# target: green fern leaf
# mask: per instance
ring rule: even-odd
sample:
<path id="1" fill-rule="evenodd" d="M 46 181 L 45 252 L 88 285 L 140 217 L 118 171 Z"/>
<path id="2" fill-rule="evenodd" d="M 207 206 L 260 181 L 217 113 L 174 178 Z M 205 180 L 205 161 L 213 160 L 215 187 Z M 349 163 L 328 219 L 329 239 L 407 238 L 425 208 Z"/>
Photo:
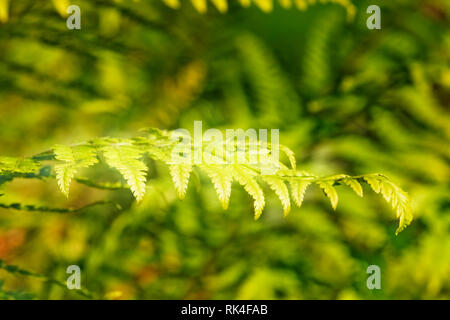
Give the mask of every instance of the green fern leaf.
<path id="1" fill-rule="evenodd" d="M 305 10 L 310 5 L 317 3 L 335 3 L 342 6 L 346 9 L 349 20 L 353 18 L 355 14 L 355 7 L 350 0 L 278 0 L 278 3 L 284 8 L 291 8 L 293 3 L 300 10 Z M 262 11 L 267 13 L 273 11 L 275 0 L 239 0 L 240 5 L 243 7 L 249 7 L 252 2 Z M 191 0 L 192 6 L 200 13 L 205 13 L 207 9 L 208 0 Z M 216 7 L 218 11 L 223 13 L 227 11 L 228 7 L 228 0 L 209 0 Z M 180 8 L 180 0 L 162 0 L 166 5 L 174 9 Z M 53 0 L 55 4 L 58 0 Z M 68 0 L 64 0 L 65 3 Z"/>
<path id="2" fill-rule="evenodd" d="M 390 202 L 392 197 L 393 191 L 394 193 L 394 189 L 389 181 L 382 181 L 381 184 L 381 193 L 384 198 L 387 202 Z"/>
<path id="3" fill-rule="evenodd" d="M 194 164 L 210 177 L 224 210 L 228 207 L 233 179 L 237 180 L 254 200 L 254 209 L 255 219 L 259 218 L 265 206 L 265 199 L 263 191 L 256 179 L 260 178 L 267 183 L 280 199 L 283 207 L 284 214 L 287 215 L 291 208 L 290 195 L 299 208 L 302 204 L 305 193 L 310 184 L 314 183 L 319 185 L 329 199 L 333 208 L 337 208 L 338 196 L 334 185 L 345 184 L 351 187 L 358 195 L 362 196 L 363 192 L 360 182 L 366 181 L 376 193 L 380 193 L 396 212 L 399 223 L 397 234 L 410 224 L 413 218 L 408 195 L 384 176 L 380 174 L 372 174 L 353 177 L 343 174 L 320 178 L 305 172 L 296 170 L 295 155 L 290 149 L 281 147 L 288 157 L 292 169 L 280 162 L 273 159 L 263 152 L 259 154 L 259 163 L 249 163 L 244 165 L 204 164 Z M 53 153 L 47 152 L 29 159 L 21 159 L 0 157 L 0 174 L 3 182 L 12 180 L 16 176 L 24 176 L 16 173 L 35 173 L 41 166 L 39 161 L 56 159 L 55 170 L 58 184 L 63 193 L 68 195 L 71 182 L 77 173 L 79 169 L 88 167 L 98 162 L 98 152 L 102 153 L 107 164 L 120 172 L 126 181 L 137 201 L 141 200 L 145 194 L 147 167 L 142 159 L 144 154 L 155 160 L 159 160 L 169 165 L 169 170 L 179 197 L 184 198 L 188 186 L 190 175 L 194 167 L 189 163 L 177 164 L 171 163 L 171 156 L 174 143 L 169 137 L 170 132 L 153 129 L 146 129 L 148 136 L 125 139 L 99 138 L 84 144 L 73 146 L 54 146 Z M 102 189 L 111 187 L 103 184 L 99 184 L 83 178 L 76 179 L 89 186 Z M 276 175 L 265 175 L 263 169 L 269 166 L 278 168 Z M 291 196 L 285 183 L 291 184 Z M 38 173 L 28 177 L 39 177 Z M 268 145 L 267 150 L 272 146 Z"/>
<path id="4" fill-rule="evenodd" d="M 282 204 L 283 208 L 284 216 L 285 216 L 290 212 L 291 206 L 289 193 L 288 189 L 286 185 L 282 179 L 276 176 L 262 176 L 262 178 L 271 188 L 276 194 L 279 198 Z"/>
<path id="5" fill-rule="evenodd" d="M 55 169 L 57 180 L 58 185 L 62 193 L 67 197 L 69 196 L 69 190 L 71 182 L 76 172 L 77 172 L 75 168 L 69 164 L 57 164 L 56 166 L 55 164 Z"/>
<path id="6" fill-rule="evenodd" d="M 171 164 L 173 165 L 169 165 L 169 167 L 170 173 L 178 195 L 180 199 L 184 199 L 186 193 L 189 180 L 191 171 L 192 171 L 192 166 L 188 164 Z"/>
<path id="7" fill-rule="evenodd" d="M 98 162 L 98 161 L 95 149 L 89 146 L 83 145 L 73 147 L 61 145 L 58 145 L 53 148 L 56 160 L 64 162 L 55 165 L 55 169 L 58 186 L 63 194 L 68 198 L 71 181 L 79 169 L 86 168 Z"/>
<path id="8" fill-rule="evenodd" d="M 372 174 L 374 175 L 363 176 L 363 177 L 376 193 L 381 193 L 383 197 L 393 208 L 396 212 L 396 216 L 399 220 L 399 225 L 396 231 L 396 235 L 403 230 L 412 222 L 413 218 L 412 211 L 410 205 L 410 201 L 408 195 L 402 190 L 390 181 L 385 176 L 377 174 L 378 175 Z"/>
<path id="9" fill-rule="evenodd" d="M 295 154 L 292 150 L 287 147 L 283 145 L 279 145 L 280 150 L 284 152 L 288 158 L 290 163 L 293 170 L 296 170 L 296 161 Z"/>
<path id="10" fill-rule="evenodd" d="M 232 182 L 233 178 L 231 173 L 227 166 L 221 166 L 218 168 L 214 166 L 204 165 L 200 167 L 210 178 L 215 188 L 222 206 L 225 211 L 228 208 L 231 191 Z"/>
<path id="11" fill-rule="evenodd" d="M 318 181 L 317 184 L 322 188 L 326 195 L 329 199 L 334 210 L 336 209 L 338 201 L 338 196 L 336 190 L 333 186 L 333 182 L 327 181 Z"/>
<path id="12" fill-rule="evenodd" d="M 366 181 L 376 193 L 379 193 L 381 189 L 380 183 L 379 183 L 378 179 L 373 176 L 369 175 L 370 176 L 364 176 L 363 179 L 366 180 Z"/>
<path id="13" fill-rule="evenodd" d="M 233 172 L 233 178 L 237 181 L 243 186 L 247 193 L 248 193 L 253 197 L 254 201 L 254 212 L 255 220 L 259 218 L 264 208 L 265 204 L 265 200 L 263 191 L 257 182 L 254 178 L 254 174 L 249 169 L 235 164 Z"/>
<path id="14" fill-rule="evenodd" d="M 9 157 L 0 157 L 0 174 L 4 173 L 9 174 L 19 173 L 23 174 L 36 172 L 40 167 L 39 163 L 31 159 L 24 159 Z"/>
<path id="15" fill-rule="evenodd" d="M 351 187 L 353 191 L 361 197 L 363 197 L 363 190 L 361 184 L 355 179 L 349 178 L 342 179 L 344 180 L 342 181 L 347 185 Z"/>
<path id="16" fill-rule="evenodd" d="M 127 182 L 133 194 L 138 202 L 141 201 L 146 191 L 146 176 L 148 168 L 140 159 L 143 152 L 138 148 L 134 146 L 125 144 L 117 144 L 113 145 L 108 145 L 102 149 L 105 159 L 109 166 L 118 170 Z"/>
<path id="17" fill-rule="evenodd" d="M 294 201 L 298 207 L 301 207 L 304 197 L 306 190 L 311 183 L 311 181 L 300 181 L 292 180 L 291 179 L 290 184 L 292 188 L 292 196 L 294 200 Z"/>
<path id="18" fill-rule="evenodd" d="M 412 222 L 413 218 L 412 212 L 411 208 L 409 204 L 409 200 L 405 197 L 405 198 L 401 199 L 398 204 L 396 214 L 397 212 L 397 218 L 399 218 L 399 225 L 396 231 L 396 235 L 398 235 L 398 233 L 402 231 Z"/>
<path id="19" fill-rule="evenodd" d="M 380 186 L 381 192 L 386 201 L 391 203 L 392 207 L 396 210 L 396 216 L 399 220 L 399 225 L 396 231 L 396 235 L 407 227 L 411 223 L 413 219 L 412 212 L 410 205 L 410 201 L 407 193 L 402 190 L 394 184 L 387 178 L 383 176 L 379 176 L 380 180 Z"/>

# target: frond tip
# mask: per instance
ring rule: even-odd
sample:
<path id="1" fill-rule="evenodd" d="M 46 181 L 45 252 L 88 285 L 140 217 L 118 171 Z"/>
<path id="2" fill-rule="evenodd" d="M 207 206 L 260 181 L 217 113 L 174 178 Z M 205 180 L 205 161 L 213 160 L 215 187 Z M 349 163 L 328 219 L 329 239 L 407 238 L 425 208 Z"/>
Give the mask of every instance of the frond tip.
<path id="1" fill-rule="evenodd" d="M 290 181 L 290 183 L 292 190 L 292 196 L 296 205 L 299 207 L 302 205 L 305 193 L 308 187 L 311 183 L 312 182 L 308 180 L 300 181 L 292 180 L 294 181 Z"/>
<path id="2" fill-rule="evenodd" d="M 279 198 L 282 204 L 283 208 L 284 216 L 287 216 L 290 211 L 291 207 L 289 193 L 288 189 L 285 183 L 280 177 L 276 176 L 262 176 L 262 178 L 270 187 L 276 194 Z"/>
<path id="3" fill-rule="evenodd" d="M 191 171 L 192 171 L 192 166 L 188 164 L 173 164 L 169 166 L 170 173 L 179 197 L 180 199 L 184 199 L 186 193 L 189 180 Z"/>
<path id="4" fill-rule="evenodd" d="M 200 167 L 210 178 L 218 195 L 221 205 L 225 211 L 228 207 L 231 193 L 231 189 L 233 178 L 231 173 L 227 166 L 223 166 L 219 168 L 209 165 L 205 165 Z"/>
<path id="5" fill-rule="evenodd" d="M 380 174 L 373 174 L 371 175 L 364 176 L 364 180 L 366 180 L 375 192 L 381 193 L 386 201 L 391 204 L 393 208 L 396 212 L 396 216 L 399 220 L 399 225 L 396 231 L 396 235 L 405 229 L 412 222 L 413 218 L 412 211 L 409 198 L 406 192 L 402 190 L 393 183 L 386 177 Z"/>
<path id="6" fill-rule="evenodd" d="M 333 186 L 334 181 L 318 181 L 317 183 L 324 192 L 329 199 L 333 208 L 335 211 L 338 203 L 338 195 L 336 190 Z"/>
<path id="7" fill-rule="evenodd" d="M 241 184 L 244 188 L 247 193 L 253 197 L 254 201 L 254 215 L 256 221 L 261 215 L 265 205 L 265 199 L 264 194 L 262 189 L 254 178 L 256 174 L 250 170 L 244 167 L 236 164 L 233 168 L 233 178 Z"/>

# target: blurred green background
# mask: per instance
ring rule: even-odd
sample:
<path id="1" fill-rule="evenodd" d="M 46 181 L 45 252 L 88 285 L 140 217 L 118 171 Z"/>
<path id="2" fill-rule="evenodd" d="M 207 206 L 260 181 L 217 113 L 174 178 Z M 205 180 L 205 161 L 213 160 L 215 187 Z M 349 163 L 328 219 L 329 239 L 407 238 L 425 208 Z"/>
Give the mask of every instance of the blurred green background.
<path id="1" fill-rule="evenodd" d="M 73 183 L 69 200 L 60 193 L 55 180 L 17 179 L 0 185 L 0 203 L 18 203 L 57 207 L 78 207 L 102 199 L 120 203 L 121 209 L 107 204 L 68 214 L 0 209 L 0 260 L 65 282 L 67 265 L 77 264 L 82 268 L 82 284 L 95 298 L 120 299 L 450 299 L 450 113 L 450 2 L 446 0 L 354 0 L 357 15 L 349 22 L 345 8 L 336 4 L 316 4 L 303 11 L 276 6 L 266 14 L 254 5 L 246 8 L 231 0 L 227 13 L 221 13 L 209 2 L 208 12 L 200 15 L 187 0 L 176 10 L 159 1 L 134 1 L 80 0 L 71 2 L 81 7 L 82 30 L 68 30 L 63 15 L 67 1 L 12 1 L 6 14 L 7 1 L 0 2 L 0 156 L 24 157 L 45 151 L 55 144 L 69 144 L 100 136 L 127 137 L 136 135 L 143 126 L 163 129 L 192 128 L 194 120 L 203 120 L 203 128 L 280 128 L 280 142 L 296 152 L 298 167 L 320 175 L 343 173 L 355 175 L 376 172 L 385 174 L 410 194 L 415 219 L 410 227 L 395 237 L 395 215 L 381 197 L 367 188 L 362 199 L 346 188 L 338 187 L 340 201 L 335 213 L 318 188 L 308 189 L 303 207 L 295 209 L 284 219 L 281 205 L 273 192 L 267 192 L 267 205 L 260 220 L 254 222 L 251 198 L 237 185 L 233 185 L 229 210 L 223 211 L 210 181 L 201 176 L 197 185 L 191 180 L 185 201 L 179 201 L 165 166 L 151 162 L 147 195 L 138 206 L 128 190 L 104 191 Z M 0 270 L 0 298 L 76 299 L 85 297 L 41 279 Z M 366 29 L 366 7 L 377 3 L 382 9 L 382 30 Z M 369 290 L 366 286 L 368 265 L 380 265 L 382 290 Z M 118 180 L 120 175 L 100 167 L 92 174 L 100 180 Z"/>

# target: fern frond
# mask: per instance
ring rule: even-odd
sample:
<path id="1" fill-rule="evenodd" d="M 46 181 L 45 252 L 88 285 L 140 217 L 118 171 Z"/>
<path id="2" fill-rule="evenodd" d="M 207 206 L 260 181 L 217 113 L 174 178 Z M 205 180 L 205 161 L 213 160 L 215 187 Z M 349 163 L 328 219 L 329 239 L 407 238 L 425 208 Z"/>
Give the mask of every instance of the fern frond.
<path id="1" fill-rule="evenodd" d="M 231 189 L 233 178 L 232 174 L 227 166 L 222 166 L 220 167 L 208 165 L 202 165 L 200 168 L 208 175 L 212 182 L 215 188 L 219 198 L 219 200 L 224 210 L 228 208 L 231 193 Z"/>
<path id="2" fill-rule="evenodd" d="M 75 176 L 76 170 L 74 167 L 69 164 L 59 164 L 55 165 L 55 170 L 57 178 L 57 182 L 60 189 L 63 194 L 67 197 L 69 196 L 69 190 L 71 182 L 74 176 Z"/>
<path id="3" fill-rule="evenodd" d="M 399 223 L 397 234 L 410 224 L 413 218 L 407 194 L 382 174 L 372 174 L 356 176 L 350 176 L 343 174 L 324 177 L 318 177 L 305 172 L 296 170 L 295 153 L 283 145 L 280 149 L 289 157 L 290 167 L 271 157 L 273 145 L 267 144 L 246 145 L 243 149 L 247 152 L 257 152 L 253 147 L 258 147 L 258 163 L 230 164 L 222 156 L 214 155 L 218 162 L 213 164 L 187 162 L 179 164 L 173 164 L 171 156 L 177 143 L 171 140 L 172 132 L 151 129 L 146 129 L 146 135 L 130 139 L 99 138 L 84 144 L 72 146 L 55 146 L 52 154 L 47 152 L 45 155 L 29 159 L 21 159 L 0 157 L 0 178 L 8 182 L 17 175 L 7 176 L 11 173 L 24 173 L 28 175 L 40 168 L 40 161 L 56 159 L 55 169 L 58 184 L 63 193 L 68 195 L 70 184 L 73 179 L 90 186 L 111 189 L 123 188 L 120 184 L 102 185 L 89 180 L 75 177 L 79 169 L 88 167 L 98 162 L 98 155 L 102 154 L 108 165 L 118 170 L 126 181 L 137 201 L 142 200 L 146 190 L 146 177 L 148 169 L 142 158 L 146 155 L 167 165 L 179 197 L 183 199 L 186 193 L 191 173 L 196 166 L 211 179 L 223 208 L 227 210 L 230 198 L 232 181 L 236 180 L 254 200 L 254 215 L 256 220 L 260 217 L 265 206 L 265 198 L 263 190 L 257 180 L 261 180 L 268 184 L 281 201 L 284 215 L 288 214 L 291 208 L 290 197 L 300 208 L 307 188 L 312 184 L 317 184 L 329 199 L 332 207 L 336 209 L 338 201 L 337 185 L 347 185 L 360 196 L 364 196 L 360 182 L 365 182 L 377 193 L 381 193 L 383 197 L 395 210 Z M 267 167 L 276 168 L 275 173 L 266 174 Z M 237 141 L 232 140 L 234 151 L 239 148 Z M 206 142 L 202 148 L 210 148 L 210 144 Z M 219 148 L 223 149 L 225 145 L 215 145 Z M 290 184 L 291 190 L 290 195 L 287 184 Z"/>
<path id="4" fill-rule="evenodd" d="M 9 157 L 0 157 L 0 174 L 22 174 L 33 173 L 38 170 L 40 166 L 38 162 L 37 162 L 32 159 L 25 159 Z"/>
<path id="5" fill-rule="evenodd" d="M 234 165 L 232 173 L 234 179 L 240 183 L 249 194 L 253 197 L 254 201 L 254 215 L 256 221 L 261 215 L 265 205 L 265 199 L 263 191 L 256 180 L 254 179 L 255 173 L 248 169 L 240 165 Z"/>
<path id="6" fill-rule="evenodd" d="M 286 74 L 269 48 L 258 38 L 251 34 L 241 34 L 236 41 L 236 48 L 242 62 L 242 68 L 244 72 L 244 76 L 248 79 L 250 88 L 255 94 L 256 107 L 262 114 L 261 122 L 276 127 L 280 122 L 287 123 L 293 120 L 292 110 L 298 108 L 300 103 L 299 98 L 292 84 L 286 76 Z M 284 115 L 280 119 L 280 114 Z"/>
<path id="7" fill-rule="evenodd" d="M 363 197 L 363 190 L 361 185 L 357 180 L 350 177 L 343 179 L 343 183 L 351 187 L 353 191 L 361 197 Z"/>
<path id="8" fill-rule="evenodd" d="M 276 194 L 279 198 L 282 204 L 283 208 L 284 216 L 288 215 L 290 211 L 291 207 L 289 192 L 287 187 L 283 179 L 277 176 L 264 176 L 263 174 L 262 178 L 271 188 Z"/>
<path id="9" fill-rule="evenodd" d="M 55 165 L 55 170 L 58 184 L 62 192 L 68 197 L 70 185 L 73 178 L 79 169 L 88 167 L 98 162 L 96 151 L 95 149 L 89 146 L 83 145 L 73 147 L 61 145 L 58 145 L 53 148 L 56 160 L 64 162 Z"/>
<path id="10" fill-rule="evenodd" d="M 180 199 L 184 199 L 185 197 L 190 176 L 192 170 L 192 166 L 189 164 L 171 164 L 173 165 L 169 165 L 169 170 L 178 195 Z"/>
<path id="11" fill-rule="evenodd" d="M 374 192 L 378 193 L 381 191 L 381 187 L 380 183 L 378 179 L 372 176 L 364 176 L 363 178 L 370 186 L 373 190 Z"/>
<path id="12" fill-rule="evenodd" d="M 386 177 L 382 175 L 378 174 L 373 174 L 362 177 L 364 178 L 375 192 L 381 193 L 386 201 L 391 204 L 391 205 L 396 212 L 396 216 L 399 220 L 399 225 L 396 231 L 396 235 L 403 230 L 412 222 L 413 218 L 412 211 L 410 205 L 410 201 L 407 193 L 402 190 L 394 184 Z"/>
<path id="13" fill-rule="evenodd" d="M 132 145 L 119 143 L 102 147 L 103 154 L 109 166 L 118 170 L 127 182 L 133 194 L 138 202 L 141 201 L 146 191 L 146 176 L 148 168 L 141 159 L 143 154 L 142 149 Z"/>
<path id="14" fill-rule="evenodd" d="M 333 186 L 333 182 L 335 181 L 317 181 L 317 183 L 324 192 L 329 199 L 333 208 L 335 211 L 338 203 L 338 195 L 335 188 Z"/>
<path id="15" fill-rule="evenodd" d="M 342 6 L 346 10 L 349 20 L 354 18 L 356 8 L 350 0 L 277 0 L 239 0 L 240 5 L 245 8 L 250 6 L 252 3 L 265 13 L 271 12 L 274 8 L 274 4 L 278 2 L 281 7 L 286 9 L 291 8 L 293 4 L 300 10 L 305 10 L 308 6 L 320 3 L 333 3 Z M 207 0 L 191 0 L 192 5 L 199 13 L 203 13 L 207 12 Z M 209 0 L 219 12 L 223 13 L 227 11 L 228 7 L 228 0 Z M 162 0 L 166 5 L 174 9 L 180 8 L 180 0 Z M 54 0 L 55 2 L 60 0 Z"/>
<path id="16" fill-rule="evenodd" d="M 294 170 L 296 170 L 296 161 L 295 154 L 292 150 L 287 147 L 283 145 L 279 145 L 280 150 L 284 152 L 288 158 L 291 165 L 291 168 Z"/>
<path id="17" fill-rule="evenodd" d="M 308 187 L 312 182 L 307 180 L 299 181 L 295 180 L 291 180 L 290 183 L 292 190 L 291 189 L 292 196 L 296 205 L 299 207 L 302 205 L 305 193 Z"/>

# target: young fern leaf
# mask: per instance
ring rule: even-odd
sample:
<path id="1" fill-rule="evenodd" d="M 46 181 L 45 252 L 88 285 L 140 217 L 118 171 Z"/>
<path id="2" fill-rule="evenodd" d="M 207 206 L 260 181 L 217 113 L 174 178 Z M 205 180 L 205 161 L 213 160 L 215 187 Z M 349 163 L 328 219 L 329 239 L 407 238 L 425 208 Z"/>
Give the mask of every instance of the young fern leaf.
<path id="1" fill-rule="evenodd" d="M 95 149 L 89 146 L 83 145 L 70 147 L 70 146 L 58 145 L 53 148 L 55 159 L 63 162 L 55 165 L 56 178 L 61 191 L 68 197 L 70 185 L 73 178 L 79 169 L 86 168 L 93 165 L 98 162 L 96 151 Z"/>
<path id="2" fill-rule="evenodd" d="M 296 161 L 295 154 L 292 150 L 287 147 L 283 145 L 279 145 L 280 150 L 284 152 L 288 158 L 290 163 L 293 170 L 296 170 Z"/>
<path id="3" fill-rule="evenodd" d="M 276 176 L 264 176 L 263 174 L 262 178 L 271 188 L 276 194 L 279 198 L 282 204 L 283 208 L 284 216 L 287 216 L 290 211 L 291 207 L 289 192 L 287 187 L 283 180 L 280 177 Z"/>
<path id="4" fill-rule="evenodd" d="M 263 191 L 257 181 L 258 177 L 267 183 L 280 199 L 283 207 L 284 215 L 287 215 L 291 207 L 290 196 L 297 206 L 301 207 L 307 188 L 313 183 L 318 185 L 330 200 L 332 206 L 335 210 L 338 202 L 338 196 L 334 185 L 348 185 L 360 196 L 364 195 L 360 182 L 366 182 L 377 193 L 381 193 L 383 197 L 395 209 L 399 224 L 396 235 L 410 224 L 413 218 L 407 194 L 393 183 L 386 177 L 380 174 L 371 174 L 352 177 L 344 174 L 319 178 L 313 175 L 295 169 L 295 154 L 287 148 L 283 148 L 289 159 L 292 169 L 264 153 L 260 154 L 259 163 L 237 164 L 227 164 L 224 159 L 215 164 L 202 163 L 193 165 L 189 163 L 175 164 L 171 163 L 171 156 L 175 143 L 170 138 L 170 132 L 151 129 L 147 129 L 148 136 L 129 139 L 122 139 L 100 138 L 85 144 L 73 146 L 55 146 L 52 153 L 47 152 L 45 157 L 25 159 L 0 157 L 0 182 L 9 181 L 18 176 L 39 177 L 32 174 L 40 168 L 40 161 L 56 159 L 55 170 L 58 184 L 63 193 L 68 195 L 70 184 L 79 169 L 86 168 L 98 162 L 98 154 L 101 153 L 109 166 L 118 170 L 126 181 L 137 201 L 142 200 L 146 189 L 146 176 L 148 168 L 141 159 L 145 154 L 168 165 L 175 187 L 180 198 L 184 198 L 192 170 L 195 165 L 208 175 L 212 182 L 224 209 L 228 208 L 231 191 L 232 180 L 236 180 L 254 200 L 254 211 L 255 219 L 259 218 L 265 206 L 265 199 Z M 278 169 L 276 173 L 264 174 L 267 167 Z M 285 183 L 287 182 L 291 185 L 291 196 Z M 98 187 L 100 184 L 90 183 L 90 187 Z M 77 181 L 86 181 L 78 177 Z"/>
<path id="5" fill-rule="evenodd" d="M 234 165 L 232 174 L 234 179 L 240 183 L 249 194 L 253 197 L 254 201 L 254 216 L 256 221 L 261 215 L 265 205 L 265 200 L 263 191 L 257 182 L 254 178 L 255 174 L 248 169 L 242 166 L 238 165 Z"/>
<path id="6" fill-rule="evenodd" d="M 401 192 L 396 195 L 400 198 L 399 199 L 397 203 L 396 214 L 397 212 L 397 218 L 399 218 L 399 225 L 396 231 L 396 236 L 400 232 L 404 230 L 411 222 L 413 218 L 412 213 L 412 211 L 409 204 L 409 200 L 406 195 Z"/>
<path id="7" fill-rule="evenodd" d="M 300 181 L 294 180 L 290 181 L 292 196 L 296 205 L 299 207 L 301 207 L 304 197 L 306 191 L 308 187 L 311 183 L 311 181 L 306 180 Z"/>
<path id="8" fill-rule="evenodd" d="M 0 174 L 24 174 L 33 173 L 37 171 L 40 167 L 39 163 L 31 159 L 24 159 L 9 157 L 0 157 Z"/>
<path id="9" fill-rule="evenodd" d="M 378 193 L 382 192 L 381 193 L 386 201 L 391 204 L 393 208 L 396 212 L 396 216 L 399 220 L 399 225 L 396 231 L 396 235 L 407 227 L 411 223 L 413 218 L 408 195 L 389 180 L 389 179 L 382 175 L 376 174 L 365 176 L 362 179 L 366 180 L 373 190 Z"/>
<path id="10" fill-rule="evenodd" d="M 214 166 L 210 165 L 202 165 L 201 168 L 210 178 L 215 188 L 219 198 L 219 200 L 224 210 L 228 208 L 231 193 L 231 189 L 233 177 L 230 171 L 227 166 L 222 166 L 218 168 Z"/>
<path id="11" fill-rule="evenodd" d="M 192 166 L 188 164 L 171 164 L 173 165 L 169 165 L 169 170 L 179 198 L 184 200 L 189 180 L 192 169 Z"/>
<path id="12" fill-rule="evenodd" d="M 125 179 L 138 203 L 141 201 L 146 191 L 146 176 L 148 168 L 140 159 L 143 153 L 141 149 L 129 144 L 119 144 L 108 145 L 102 148 L 102 151 L 106 161 L 109 166 L 118 170 Z"/>
<path id="13" fill-rule="evenodd" d="M 392 196 L 394 192 L 394 189 L 392 185 L 387 181 L 382 181 L 381 184 L 381 193 L 383 197 L 387 202 L 391 202 Z"/>
<path id="14" fill-rule="evenodd" d="M 338 196 L 336 190 L 333 186 L 333 181 L 318 181 L 317 183 L 324 192 L 329 199 L 333 208 L 335 211 L 338 203 Z"/>
<path id="15" fill-rule="evenodd" d="M 361 197 L 363 197 L 363 190 L 361 185 L 357 180 L 350 177 L 343 179 L 343 183 L 351 187 L 353 191 Z"/>
<path id="16" fill-rule="evenodd" d="M 67 197 L 69 196 L 69 190 L 71 182 L 76 172 L 76 169 L 69 164 L 57 164 L 56 166 L 55 164 L 55 169 L 57 180 L 58 185 L 62 193 Z"/>
<path id="17" fill-rule="evenodd" d="M 379 181 L 374 177 L 372 176 L 364 176 L 363 179 L 366 180 L 366 181 L 375 192 L 378 193 L 380 192 L 381 188 Z"/>

